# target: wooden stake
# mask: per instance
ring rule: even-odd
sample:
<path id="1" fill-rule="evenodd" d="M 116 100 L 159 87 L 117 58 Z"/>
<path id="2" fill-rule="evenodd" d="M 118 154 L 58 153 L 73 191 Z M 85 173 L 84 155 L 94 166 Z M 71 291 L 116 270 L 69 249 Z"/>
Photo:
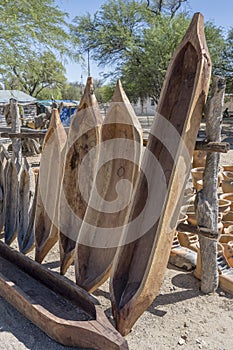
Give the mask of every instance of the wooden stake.
<path id="1" fill-rule="evenodd" d="M 206 166 L 203 178 L 203 191 L 198 192 L 196 204 L 197 216 L 199 225 L 217 231 L 218 217 L 218 198 L 217 196 L 219 163 L 220 157 L 219 153 L 207 153 Z M 206 106 L 206 130 L 207 140 L 211 142 L 220 142 L 221 138 L 221 130 L 222 112 L 225 88 L 225 82 L 223 78 L 214 75 L 212 85 L 212 95 Z M 202 276 L 201 283 L 201 288 L 202 292 L 207 293 L 213 292 L 217 289 L 218 285 L 217 247 L 217 242 L 203 237 L 199 237 L 200 242 L 201 264 L 201 272 Z"/>
<path id="2" fill-rule="evenodd" d="M 10 103 L 11 123 L 11 132 L 14 133 L 20 133 L 21 131 L 20 117 L 19 113 L 19 109 L 18 105 L 17 100 L 13 99 L 10 99 Z M 18 168 L 20 167 L 22 160 L 21 141 L 19 138 L 14 138 L 12 141 L 13 158 L 15 161 L 17 169 Z"/>

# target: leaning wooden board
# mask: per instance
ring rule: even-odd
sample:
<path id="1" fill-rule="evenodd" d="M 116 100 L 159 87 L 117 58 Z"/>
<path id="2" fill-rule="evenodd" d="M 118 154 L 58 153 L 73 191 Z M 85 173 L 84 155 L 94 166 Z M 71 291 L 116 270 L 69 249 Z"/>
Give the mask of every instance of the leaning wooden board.
<path id="1" fill-rule="evenodd" d="M 35 243 L 36 247 L 35 260 L 41 263 L 49 251 L 58 240 L 58 230 L 57 226 L 58 218 L 58 201 L 60 189 L 61 175 L 62 164 L 63 160 L 62 156 L 62 152 L 65 146 L 67 137 L 65 130 L 63 126 L 57 109 L 53 109 L 49 126 L 43 144 L 40 166 L 39 173 L 39 180 L 35 219 Z"/>
<path id="2" fill-rule="evenodd" d="M 32 260 L 8 247 L 0 241 L 0 295 L 4 298 L 30 320 L 41 329 L 49 336 L 58 342 L 66 346 L 84 347 L 101 350 L 124 350 L 128 349 L 127 343 L 114 328 L 110 323 L 101 309 L 96 300 L 83 290 L 70 281 L 61 276 L 50 271 Z"/>
<path id="3" fill-rule="evenodd" d="M 99 162 L 97 162 L 97 167 L 98 171 L 94 181 L 91 195 L 81 228 L 79 233 L 78 242 L 76 246 L 76 257 L 75 261 L 76 273 L 76 283 L 91 293 L 108 278 L 124 224 L 127 220 L 127 214 L 131 205 L 130 199 L 138 177 L 142 150 L 143 149 L 142 138 L 142 130 L 137 117 L 123 89 L 120 81 L 118 81 L 110 106 L 101 128 L 101 139 L 99 155 Z M 123 186 L 121 192 L 119 187 L 120 183 Z"/>
<path id="4" fill-rule="evenodd" d="M 142 168 L 145 176 L 141 175 L 133 202 L 129 223 L 121 243 L 127 243 L 119 248 L 114 264 L 110 288 L 113 311 L 118 330 L 124 335 L 128 333 L 138 318 L 152 302 L 159 292 L 169 257 L 181 204 L 180 200 L 189 171 L 193 151 L 205 101 L 207 96 L 211 71 L 211 64 L 204 34 L 204 23 L 203 16 L 197 12 L 193 18 L 189 28 L 181 43 L 177 49 L 168 68 L 157 109 L 157 114 L 153 123 L 146 150 L 142 162 Z M 153 158 L 158 161 L 153 168 Z"/>
<path id="5" fill-rule="evenodd" d="M 102 118 L 96 98 L 94 94 L 93 83 L 93 79 L 89 77 L 81 100 L 76 114 L 73 118 L 70 127 L 67 142 L 60 197 L 59 205 L 60 215 L 59 227 L 60 229 L 60 255 L 61 265 L 60 270 L 61 274 L 65 274 L 69 266 L 73 262 L 76 242 L 85 213 L 90 194 L 95 173 L 95 169 L 98 158 L 98 146 L 100 139 L 100 129 L 102 122 Z M 84 169 L 85 177 L 80 179 L 79 173 L 81 168 Z M 88 156 L 92 153 L 93 157 Z M 83 160 L 87 160 L 86 164 Z"/>

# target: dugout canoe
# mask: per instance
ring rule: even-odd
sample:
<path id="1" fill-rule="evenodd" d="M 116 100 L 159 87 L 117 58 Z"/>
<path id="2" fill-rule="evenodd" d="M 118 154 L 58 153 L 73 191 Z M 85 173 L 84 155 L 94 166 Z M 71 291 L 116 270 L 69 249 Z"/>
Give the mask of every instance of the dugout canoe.
<path id="1" fill-rule="evenodd" d="M 0 156 L 0 232 L 2 232 L 5 222 L 5 178 L 3 162 Z"/>
<path id="2" fill-rule="evenodd" d="M 94 94 L 93 77 L 88 77 L 84 93 L 82 97 L 76 114 L 73 118 L 69 129 L 65 159 L 62 180 L 62 190 L 60 194 L 60 215 L 59 220 L 60 238 L 59 242 L 60 250 L 60 271 L 63 276 L 74 259 L 75 247 L 80 228 L 86 211 L 87 205 L 90 195 L 94 178 L 96 165 L 98 161 L 98 145 L 100 141 L 100 128 L 103 120 L 100 111 L 98 103 Z M 83 176 L 80 175 L 81 169 Z"/>
<path id="3" fill-rule="evenodd" d="M 102 350 L 128 350 L 127 343 L 111 324 L 106 317 L 97 300 L 91 296 L 86 292 L 64 277 L 47 269 L 42 265 L 32 260 L 7 246 L 0 240 L 0 295 L 20 312 L 54 340 L 66 346 L 81 347 Z"/>
<path id="4" fill-rule="evenodd" d="M 63 126 L 57 109 L 55 107 L 52 111 L 50 123 L 43 144 L 39 172 L 38 194 L 37 197 L 35 219 L 35 244 L 36 248 L 35 255 L 35 260 L 40 263 L 41 263 L 47 254 L 57 241 L 58 239 L 58 203 L 60 190 L 61 176 L 61 172 L 63 161 L 63 150 L 65 146 L 67 137 L 65 130 Z"/>
<path id="5" fill-rule="evenodd" d="M 34 246 L 34 230 L 29 229 L 31 217 L 32 216 L 35 199 L 36 190 L 36 186 L 35 177 L 33 172 L 26 158 L 23 158 L 21 168 L 19 174 L 19 183 L 18 206 L 19 215 L 18 220 L 18 234 L 17 234 L 19 250 L 24 253 L 28 253 Z M 35 218 L 33 215 L 33 222 Z"/>
<path id="6" fill-rule="evenodd" d="M 204 19 L 200 13 L 196 13 L 182 41 L 175 52 L 167 71 L 149 138 L 142 162 L 142 170 L 133 202 L 128 226 L 123 236 L 122 245 L 118 250 L 114 264 L 110 286 L 110 290 L 113 313 L 117 327 L 121 334 L 126 335 L 140 316 L 153 301 L 158 294 L 167 265 L 182 201 L 184 185 L 190 172 L 191 160 L 206 98 L 208 93 L 211 70 L 211 63 L 204 33 Z"/>
<path id="7" fill-rule="evenodd" d="M 79 234 L 78 241 L 76 247 L 75 263 L 76 283 L 87 291 L 92 292 L 100 286 L 109 276 L 117 247 L 119 243 L 123 226 L 127 220 L 127 216 L 131 203 L 130 199 L 138 177 L 142 151 L 143 147 L 142 138 L 142 129 L 137 117 L 123 89 L 120 81 L 118 81 L 112 99 L 110 106 L 101 128 L 101 139 L 99 155 L 99 161 L 97 164 L 97 171 L 90 199 Z"/>
<path id="8" fill-rule="evenodd" d="M 7 160 L 6 168 L 5 191 L 5 222 L 4 231 L 5 243 L 9 245 L 14 241 L 17 236 L 18 228 L 18 191 L 19 187 L 18 180 L 18 176 L 19 170 L 15 163 L 15 162 L 12 158 Z"/>

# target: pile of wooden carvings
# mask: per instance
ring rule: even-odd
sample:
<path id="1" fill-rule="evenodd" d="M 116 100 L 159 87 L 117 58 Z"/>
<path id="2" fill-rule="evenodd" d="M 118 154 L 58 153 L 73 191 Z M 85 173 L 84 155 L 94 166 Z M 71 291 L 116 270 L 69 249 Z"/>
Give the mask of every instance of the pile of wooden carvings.
<path id="1" fill-rule="evenodd" d="M 177 49 L 169 66 L 146 148 L 142 156 L 142 135 L 139 123 L 119 81 L 108 112 L 103 122 L 94 93 L 92 79 L 88 78 L 86 88 L 76 115 L 73 119 L 67 136 L 61 123 L 57 109 L 53 110 L 50 125 L 44 141 L 37 185 L 36 205 L 29 194 L 30 181 L 26 161 L 20 171 L 14 168 L 14 162 L 10 161 L 8 173 L 18 181 L 13 189 L 12 179 L 6 192 L 6 198 L 11 211 L 6 215 L 12 219 L 5 223 L 5 241 L 10 244 L 17 234 L 20 249 L 24 254 L 35 246 L 35 263 L 0 243 L 1 262 L 0 293 L 48 334 L 65 345 L 87 346 L 99 349 L 127 349 L 126 342 L 100 314 L 93 300 L 87 292 L 92 292 L 110 276 L 110 292 L 113 314 L 117 329 L 122 335 L 126 335 L 140 316 L 158 295 L 169 257 L 175 232 L 190 164 L 205 102 L 208 93 L 211 65 L 204 34 L 204 22 L 201 14 L 195 14 L 186 35 Z M 64 277 L 58 277 L 39 265 L 57 241 L 59 241 L 61 263 L 60 272 L 64 274 L 74 260 L 77 287 L 73 287 Z M 73 309 L 62 313 L 58 295 L 71 301 L 81 306 L 83 321 L 77 321 L 78 316 Z M 13 202 L 19 202 L 12 195 L 22 196 L 22 208 L 17 214 Z M 55 309 L 49 308 L 53 302 L 54 297 L 57 301 Z M 33 289 L 27 280 L 33 278 Z M 31 219 L 35 212 L 34 227 Z M 47 328 L 47 321 L 52 326 Z"/>
<path id="2" fill-rule="evenodd" d="M 218 194 L 219 198 L 218 217 L 218 230 L 219 234 L 218 241 L 218 253 L 217 257 L 219 270 L 219 284 L 221 288 L 233 294 L 233 165 L 224 165 L 220 167 L 218 175 Z M 179 254 L 187 258 L 180 259 L 182 266 L 191 269 L 196 267 L 195 274 L 196 277 L 200 278 L 201 269 L 200 262 L 200 252 L 199 248 L 198 235 L 194 233 L 183 232 L 177 231 L 176 238 L 173 243 L 173 247 L 170 260 L 171 263 L 179 264 L 179 259 L 173 257 Z M 182 210 L 185 214 L 180 221 L 186 222 L 190 225 L 198 227 L 198 225 L 195 208 L 195 191 L 200 191 L 203 186 L 202 180 L 205 167 L 206 152 L 200 151 L 194 151 L 193 160 L 193 168 L 191 171 L 194 191 L 193 193 L 189 191 L 189 196 L 185 197 L 187 202 L 189 198 L 189 205 L 185 205 Z"/>

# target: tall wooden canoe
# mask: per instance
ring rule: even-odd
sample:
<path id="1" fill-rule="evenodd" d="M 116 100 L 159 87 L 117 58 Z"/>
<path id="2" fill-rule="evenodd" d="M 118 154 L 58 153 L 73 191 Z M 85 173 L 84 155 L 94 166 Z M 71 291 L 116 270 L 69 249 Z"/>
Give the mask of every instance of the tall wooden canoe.
<path id="1" fill-rule="evenodd" d="M 26 158 L 23 158 L 21 168 L 19 174 L 19 187 L 18 206 L 19 214 L 18 233 L 17 238 L 18 236 L 18 242 L 19 250 L 24 253 L 28 253 L 34 246 L 34 230 L 30 228 L 31 220 L 35 221 L 35 205 L 36 185 L 35 176 L 29 164 L 28 163 Z"/>
<path id="2" fill-rule="evenodd" d="M 181 43 L 177 49 L 168 68 L 160 98 L 157 108 L 157 112 L 150 133 L 148 143 L 142 162 L 142 171 L 133 201 L 129 222 L 124 234 L 122 245 L 118 250 L 114 264 L 113 275 L 111 281 L 111 298 L 114 317 L 119 331 L 124 335 L 128 333 L 138 318 L 152 302 L 159 292 L 169 257 L 181 205 L 181 198 L 186 180 L 189 174 L 192 155 L 205 101 L 207 96 L 211 71 L 211 64 L 205 39 L 203 15 L 196 13 L 193 18 L 189 28 Z"/>
<path id="3" fill-rule="evenodd" d="M 130 199 L 138 177 L 141 154 L 143 148 L 142 139 L 142 130 L 140 124 L 128 99 L 123 89 L 120 81 L 118 81 L 109 109 L 103 123 L 101 130 L 101 139 L 99 159 L 97 167 L 98 171 L 93 185 L 93 189 L 84 219 L 80 231 L 76 248 L 76 257 L 75 261 L 76 275 L 76 283 L 80 286 L 88 291 L 93 291 L 106 280 L 109 276 L 116 250 L 120 240 L 122 230 L 127 219 L 127 215 L 131 204 Z"/>
<path id="4" fill-rule="evenodd" d="M 5 224 L 5 215 L 6 207 L 5 209 L 6 199 L 6 174 L 8 167 L 8 160 L 11 158 L 10 155 L 3 144 L 1 145 L 0 146 L 0 231 L 1 233 L 3 229 Z"/>
<path id="5" fill-rule="evenodd" d="M 7 162 L 6 169 L 5 194 L 5 222 L 4 235 L 6 244 L 11 244 L 17 236 L 18 224 L 18 175 L 19 169 L 17 169 L 16 165 L 13 159 L 9 159 Z"/>
<path id="6" fill-rule="evenodd" d="M 96 98 L 94 94 L 93 83 L 93 79 L 89 77 L 79 106 L 75 116 L 74 116 L 70 126 L 67 143 L 67 147 L 63 172 L 62 183 L 62 190 L 60 196 L 60 216 L 59 220 L 60 236 L 60 256 L 61 264 L 60 271 L 64 275 L 68 268 L 73 261 L 77 237 L 85 214 L 87 205 L 92 187 L 96 164 L 98 160 L 98 146 L 100 139 L 100 129 L 102 122 L 102 118 Z M 80 180 L 79 171 L 84 168 L 85 177 Z"/>
<path id="7" fill-rule="evenodd" d="M 18 252 L 13 250 L 0 241 L 0 295 L 3 297 L 19 311 L 41 329 L 49 336 L 58 342 L 66 346 L 82 347 L 103 350 L 128 350 L 127 343 L 113 327 L 108 320 L 98 304 L 97 300 L 73 283 L 62 276 L 56 274 Z"/>
<path id="8" fill-rule="evenodd" d="M 49 251 L 58 240 L 58 230 L 57 226 L 58 218 L 58 201 L 60 189 L 62 164 L 63 160 L 62 156 L 62 152 L 65 146 L 67 137 L 65 130 L 63 126 L 57 109 L 53 109 L 49 126 L 44 140 L 40 164 L 39 175 L 39 186 L 36 206 L 35 223 L 35 243 L 36 247 L 35 260 L 41 263 Z"/>
<path id="9" fill-rule="evenodd" d="M 5 181 L 4 168 L 3 163 L 0 157 L 0 232 L 2 232 L 5 222 Z"/>

